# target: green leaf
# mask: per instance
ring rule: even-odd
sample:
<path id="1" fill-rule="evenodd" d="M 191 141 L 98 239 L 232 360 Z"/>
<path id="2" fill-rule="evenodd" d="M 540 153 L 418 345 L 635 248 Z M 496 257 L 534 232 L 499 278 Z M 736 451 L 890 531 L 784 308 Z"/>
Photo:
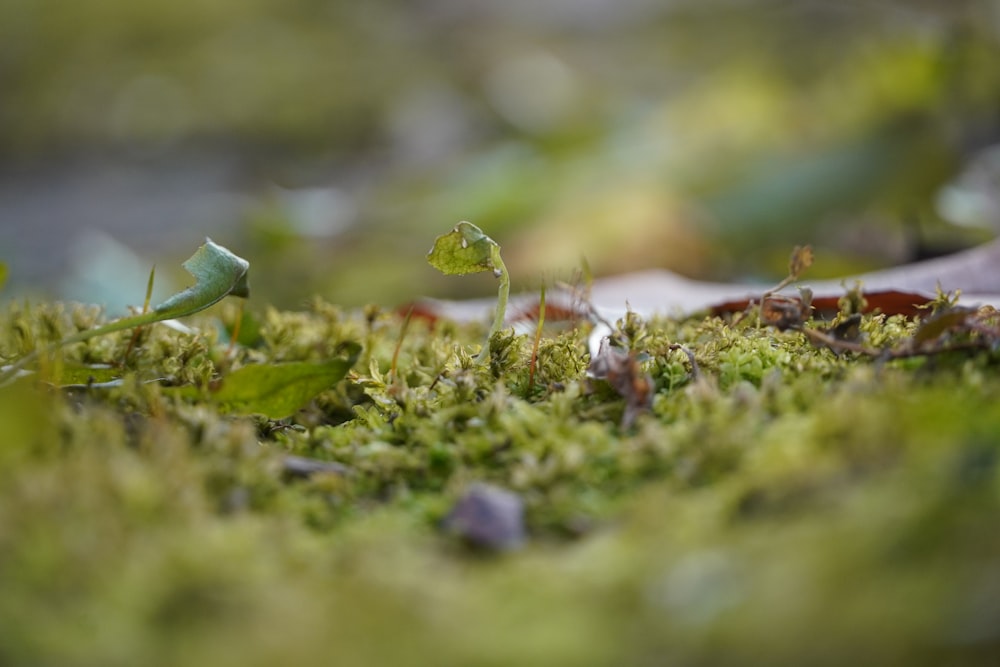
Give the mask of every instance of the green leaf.
<path id="1" fill-rule="evenodd" d="M 439 236 L 427 257 L 429 263 L 446 275 L 461 275 L 486 271 L 492 271 L 495 277 L 500 279 L 497 305 L 490 333 L 477 359 L 481 364 L 489 358 L 489 339 L 502 328 L 509 294 L 510 281 L 508 272 L 500 255 L 500 246 L 475 225 L 463 220 L 449 233 Z"/>
<path id="2" fill-rule="evenodd" d="M 461 275 L 489 271 L 496 273 L 499 269 L 494 262 L 494 256 L 499 250 L 499 245 L 474 224 L 464 221 L 459 223 L 452 231 L 437 238 L 432 249 L 427 256 L 428 262 L 442 273 L 448 275 Z"/>
<path id="3" fill-rule="evenodd" d="M 0 261 L 0 289 L 2 289 L 7 281 L 8 273 L 8 267 L 6 263 Z"/>
<path id="4" fill-rule="evenodd" d="M 193 256 L 183 263 L 183 267 L 196 279 L 196 284 L 174 295 L 152 310 L 160 315 L 156 320 L 177 318 L 192 314 L 209 307 L 229 295 L 247 298 L 249 296 L 248 271 L 250 263 L 223 247 L 216 244 L 210 239 L 206 239 L 206 243 L 199 248 Z"/>
<path id="5" fill-rule="evenodd" d="M 224 377 L 219 388 L 212 395 L 212 399 L 224 409 L 233 412 L 261 414 L 273 419 L 288 417 L 303 407 L 320 393 L 341 380 L 355 363 L 362 347 L 356 343 L 344 343 L 346 356 L 325 362 L 294 362 L 278 364 L 265 364 L 246 366 Z"/>

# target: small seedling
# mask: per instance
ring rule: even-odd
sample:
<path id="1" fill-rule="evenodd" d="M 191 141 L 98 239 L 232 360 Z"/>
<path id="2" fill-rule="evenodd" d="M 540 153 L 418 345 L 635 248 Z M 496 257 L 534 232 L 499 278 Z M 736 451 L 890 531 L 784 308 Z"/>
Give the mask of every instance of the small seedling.
<path id="1" fill-rule="evenodd" d="M 462 221 L 449 233 L 439 236 L 427 256 L 428 262 L 442 273 L 448 275 L 462 275 L 490 271 L 500 280 L 495 316 L 486 342 L 477 358 L 478 362 L 482 363 L 489 359 L 489 339 L 503 327 L 510 286 L 509 275 L 500 255 L 500 246 L 475 225 L 469 222 Z"/>
<path id="2" fill-rule="evenodd" d="M 205 243 L 182 265 L 196 280 L 196 284 L 172 296 L 151 310 L 145 310 L 140 314 L 119 319 L 97 327 L 80 332 L 56 342 L 42 352 L 47 356 L 66 345 L 88 340 L 95 337 L 194 314 L 211 306 L 228 296 L 249 297 L 249 286 L 247 276 L 249 262 L 207 238 Z M 37 351 L 23 357 L 0 373 L 0 386 L 16 376 L 18 372 L 39 356 Z"/>

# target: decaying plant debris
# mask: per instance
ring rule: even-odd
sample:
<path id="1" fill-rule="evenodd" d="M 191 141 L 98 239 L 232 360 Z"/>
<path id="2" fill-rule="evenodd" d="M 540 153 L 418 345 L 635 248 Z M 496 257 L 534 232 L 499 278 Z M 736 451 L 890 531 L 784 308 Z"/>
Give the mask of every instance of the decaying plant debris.
<path id="1" fill-rule="evenodd" d="M 916 316 L 943 291 L 959 296 L 964 306 L 985 304 L 1000 308 L 1000 238 L 986 244 L 951 255 L 863 274 L 828 280 L 809 281 L 808 285 L 813 294 L 812 305 L 817 312 L 832 315 L 837 313 L 845 291 L 862 284 L 866 311 Z M 590 288 L 591 304 L 607 319 L 618 319 L 627 309 L 647 317 L 658 315 L 687 316 L 708 312 L 718 315 L 728 315 L 743 311 L 753 302 L 759 303 L 767 286 L 744 284 L 718 283 L 690 279 L 667 270 L 647 270 L 595 280 Z M 422 300 L 416 304 L 417 314 L 432 319 L 438 317 L 461 321 L 480 320 L 492 309 L 493 301 L 469 300 L 463 301 Z M 548 308 L 566 319 L 575 319 L 581 315 L 574 289 L 550 293 Z M 536 295 L 523 294 L 511 298 L 511 319 L 530 317 L 537 309 Z"/>
<path id="2" fill-rule="evenodd" d="M 378 307 L 350 313 L 318 298 L 300 313 L 222 305 L 188 320 L 184 331 L 156 324 L 73 342 L 0 391 L 0 664 L 457 664 L 745 664 L 748 655 L 759 663 L 988 664 L 1000 642 L 1000 538 L 995 528 L 1000 511 L 1000 319 L 993 308 L 963 309 L 943 294 L 915 318 L 867 311 L 847 291 L 833 319 L 820 321 L 802 297 L 717 315 L 675 317 L 628 315 L 600 329 L 586 317 L 538 336 L 499 330 L 489 338 L 489 364 L 475 362 L 487 330 L 479 323 L 411 318 Z M 0 354 L 6 362 L 103 323 L 100 311 L 80 306 L 11 303 L 0 317 Z M 218 395 L 252 368 L 280 368 L 278 389 L 224 401 Z M 607 336 L 603 353 L 590 354 L 594 332 Z M 229 337 L 248 317 L 238 344 Z M 275 403 L 274 392 L 299 398 Z"/>

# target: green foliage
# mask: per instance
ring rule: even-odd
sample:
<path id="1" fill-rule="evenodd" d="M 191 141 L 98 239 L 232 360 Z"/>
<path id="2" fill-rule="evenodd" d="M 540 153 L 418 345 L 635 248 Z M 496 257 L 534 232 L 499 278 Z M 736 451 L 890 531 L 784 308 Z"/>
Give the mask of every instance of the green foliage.
<path id="1" fill-rule="evenodd" d="M 200 247 L 193 256 L 184 262 L 183 266 L 196 280 L 196 284 L 174 295 L 153 309 L 159 316 L 155 321 L 188 316 L 213 305 L 227 296 L 249 297 L 249 289 L 248 276 L 249 262 L 237 256 L 225 248 L 207 239 L 205 244 Z"/>
<path id="2" fill-rule="evenodd" d="M 210 399 L 224 411 L 261 414 L 273 419 L 289 417 L 302 408 L 320 393 L 334 385 L 344 377 L 357 360 L 361 347 L 355 343 L 345 343 L 345 357 L 321 362 L 291 362 L 285 363 L 249 365 L 227 374 L 210 393 Z"/>
<path id="3" fill-rule="evenodd" d="M 509 275 L 500 255 L 500 246 L 475 225 L 462 220 L 450 233 L 439 236 L 427 256 L 428 262 L 438 270 L 447 275 L 462 275 L 487 271 L 491 271 L 500 281 L 497 306 L 489 337 L 478 358 L 481 363 L 489 358 L 490 350 L 490 341 L 500 330 L 503 324 L 509 295 L 510 282 Z"/>
<path id="4" fill-rule="evenodd" d="M 184 262 L 183 266 L 196 280 L 196 284 L 174 295 L 154 308 L 137 315 L 126 317 L 92 328 L 85 329 L 55 341 L 45 352 L 52 353 L 60 347 L 89 340 L 93 338 L 162 321 L 188 316 L 210 307 L 230 295 L 245 298 L 249 296 L 248 271 L 250 263 L 206 238 L 206 243 L 199 248 L 193 256 Z M 32 352 L 19 359 L 0 375 L 0 384 L 2 384 L 35 359 L 38 353 Z M 146 294 L 147 304 L 154 274 L 151 272 Z"/>
<path id="5" fill-rule="evenodd" d="M 499 245 L 473 224 L 463 220 L 452 231 L 437 238 L 427 257 L 429 263 L 446 275 L 462 275 L 492 270 L 500 278 L 502 263 L 499 259 Z"/>

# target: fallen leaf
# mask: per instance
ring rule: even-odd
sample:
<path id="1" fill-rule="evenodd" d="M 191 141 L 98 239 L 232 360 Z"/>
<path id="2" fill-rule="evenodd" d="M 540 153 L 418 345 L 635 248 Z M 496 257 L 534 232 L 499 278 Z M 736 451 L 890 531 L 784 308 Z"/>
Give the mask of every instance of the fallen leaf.
<path id="1" fill-rule="evenodd" d="M 628 429 L 640 414 L 651 407 L 653 395 L 653 382 L 649 374 L 643 372 L 633 352 L 610 346 L 608 338 L 604 337 L 600 343 L 598 353 L 592 358 L 588 368 L 588 374 L 595 379 L 604 379 L 621 396 L 625 399 L 625 408 L 622 418 L 622 428 Z"/>
<path id="2" fill-rule="evenodd" d="M 323 391 L 329 388 L 344 377 L 357 360 L 361 347 L 355 343 L 344 343 L 345 357 L 323 362 L 294 362 L 275 364 L 260 364 L 245 366 L 223 377 L 212 392 L 211 399 L 225 411 L 264 415 L 272 419 L 279 419 L 292 415 Z"/>
<path id="3" fill-rule="evenodd" d="M 877 309 L 884 313 L 912 316 L 922 313 L 920 308 L 936 298 L 939 289 L 949 292 L 961 291 L 960 303 L 970 305 L 986 304 L 1000 307 L 1000 239 L 956 254 L 878 271 L 831 280 L 808 281 L 814 295 L 812 306 L 820 313 L 837 312 L 839 299 L 847 292 L 845 286 L 861 280 L 863 297 L 868 301 L 866 312 Z M 667 270 L 648 270 L 594 280 L 590 289 L 590 303 L 601 316 L 610 321 L 620 318 L 629 310 L 645 317 L 656 315 L 685 315 L 699 312 L 726 313 L 743 311 L 752 303 L 759 304 L 766 290 L 764 286 L 692 280 Z M 485 319 L 491 311 L 492 300 L 447 301 L 426 299 L 419 302 L 414 311 L 415 316 L 471 321 Z M 553 290 L 547 296 L 547 319 L 554 320 L 557 313 L 569 314 L 571 318 L 587 317 L 589 312 L 579 308 L 579 301 L 570 290 Z M 537 311 L 537 294 L 523 294 L 511 298 L 511 317 L 528 318 Z"/>

